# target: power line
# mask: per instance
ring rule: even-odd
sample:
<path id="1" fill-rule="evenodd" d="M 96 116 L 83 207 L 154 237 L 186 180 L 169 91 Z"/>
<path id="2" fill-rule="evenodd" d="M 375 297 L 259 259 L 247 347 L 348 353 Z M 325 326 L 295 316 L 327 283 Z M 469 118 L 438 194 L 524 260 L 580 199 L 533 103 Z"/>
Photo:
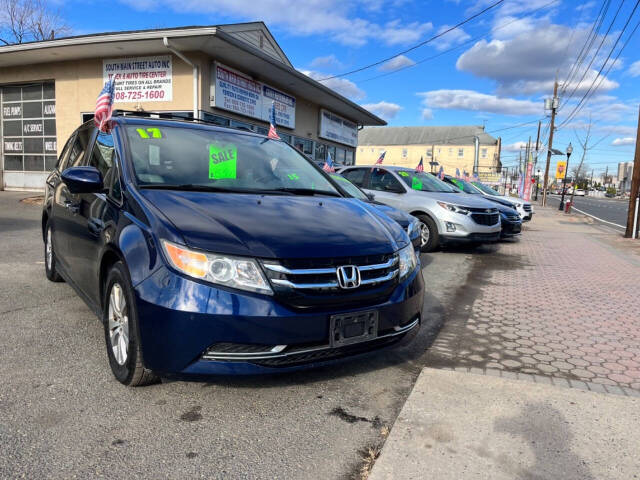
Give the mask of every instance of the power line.
<path id="1" fill-rule="evenodd" d="M 359 80 L 357 84 L 361 84 L 397 73 L 435 59 L 452 52 L 461 49 L 470 44 L 474 43 L 479 40 L 487 37 L 494 32 L 505 28 L 513 23 L 521 21 L 524 17 L 520 18 L 516 18 L 513 20 L 503 24 L 482 35 L 474 37 L 469 40 L 449 49 L 443 51 L 439 53 L 415 62 L 415 63 L 401 67 L 392 71 L 367 78 L 363 80 Z M 532 11 L 530 11 L 528 17 L 547 7 L 560 1 L 561 0 L 553 0 Z"/>
<path id="2" fill-rule="evenodd" d="M 404 50 L 395 54 L 392 56 L 345 73 L 335 75 L 317 80 L 321 82 L 334 78 L 338 78 L 346 76 L 368 69 L 386 62 L 392 59 L 416 49 L 433 41 L 456 29 L 496 7 L 504 2 L 506 0 L 498 0 L 479 12 L 471 16 L 451 27 L 437 34 L 426 40 Z"/>
<path id="3" fill-rule="evenodd" d="M 595 84 L 601 76 L 602 72 L 607 65 L 613 53 L 630 22 L 640 2 L 640 0 L 638 0 L 623 27 L 608 55 L 586 93 L 583 96 L 579 103 L 574 108 L 565 121 L 558 127 L 559 129 L 565 126 L 568 122 L 572 120 L 579 111 L 581 106 L 586 100 L 593 88 Z M 640 24 L 640 21 L 635 27 L 617 54 L 614 60 L 610 65 L 609 68 L 598 85 L 598 88 L 617 60 L 621 53 L 627 45 Z M 597 91 L 597 87 L 593 92 Z"/>

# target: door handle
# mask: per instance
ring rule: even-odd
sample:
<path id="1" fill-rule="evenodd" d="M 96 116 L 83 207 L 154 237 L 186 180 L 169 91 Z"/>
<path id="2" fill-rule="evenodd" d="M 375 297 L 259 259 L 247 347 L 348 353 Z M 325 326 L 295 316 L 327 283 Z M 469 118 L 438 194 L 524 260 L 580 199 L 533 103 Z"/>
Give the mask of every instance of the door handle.
<path id="1" fill-rule="evenodd" d="M 95 236 L 100 236 L 101 233 L 104 229 L 105 224 L 104 223 L 101 219 L 95 217 L 91 217 L 88 221 L 88 229 L 91 234 Z"/>
<path id="2" fill-rule="evenodd" d="M 78 214 L 80 210 L 80 208 L 78 204 L 74 204 L 74 203 L 68 200 L 67 199 L 64 203 L 65 208 L 66 208 L 73 214 Z"/>

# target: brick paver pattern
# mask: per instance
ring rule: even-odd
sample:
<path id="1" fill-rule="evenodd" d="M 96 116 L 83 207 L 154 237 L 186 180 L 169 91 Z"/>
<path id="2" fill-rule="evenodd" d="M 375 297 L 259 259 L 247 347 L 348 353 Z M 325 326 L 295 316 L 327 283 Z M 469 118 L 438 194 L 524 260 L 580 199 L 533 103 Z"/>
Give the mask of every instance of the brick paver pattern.
<path id="1" fill-rule="evenodd" d="M 640 389 L 640 262 L 622 250 L 615 249 L 599 239 L 598 231 L 591 228 L 573 229 L 562 222 L 562 217 L 547 211 L 533 221 L 518 243 L 502 243 L 495 254 L 487 254 L 480 261 L 479 281 L 474 284 L 480 291 L 471 305 L 461 306 L 450 324 L 446 324 L 431 349 L 429 363 L 433 365 L 488 368 L 559 377 L 598 384 Z"/>

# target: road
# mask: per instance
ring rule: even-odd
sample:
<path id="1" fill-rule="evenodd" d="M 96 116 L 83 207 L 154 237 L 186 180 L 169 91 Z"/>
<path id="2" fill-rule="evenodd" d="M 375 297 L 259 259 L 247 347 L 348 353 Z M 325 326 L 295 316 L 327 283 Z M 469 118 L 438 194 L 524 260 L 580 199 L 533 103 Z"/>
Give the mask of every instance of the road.
<path id="1" fill-rule="evenodd" d="M 424 308 L 425 323 L 411 344 L 322 369 L 291 374 L 256 378 L 215 378 L 206 383 L 173 381 L 138 389 L 125 388 L 113 379 L 108 365 L 101 324 L 68 285 L 51 283 L 45 279 L 40 228 L 40 207 L 18 202 L 25 194 L 0 192 L 0 341 L 0 452 L 0 478 L 197 478 L 352 478 L 360 469 L 364 451 L 381 443 L 399 412 L 425 362 L 424 357 L 453 303 L 475 294 L 465 290 L 465 281 L 475 258 L 463 249 L 423 256 L 423 273 L 428 285 Z M 486 247 L 486 254 L 498 247 Z"/>
<path id="2" fill-rule="evenodd" d="M 582 212 L 577 213 L 584 213 L 606 222 L 610 226 L 618 230 L 624 230 L 627 222 L 628 200 L 608 199 L 609 198 L 580 197 L 574 196 L 574 207 Z M 552 194 L 549 198 L 549 205 L 559 206 L 560 196 Z M 565 196 L 565 201 L 571 197 Z"/>

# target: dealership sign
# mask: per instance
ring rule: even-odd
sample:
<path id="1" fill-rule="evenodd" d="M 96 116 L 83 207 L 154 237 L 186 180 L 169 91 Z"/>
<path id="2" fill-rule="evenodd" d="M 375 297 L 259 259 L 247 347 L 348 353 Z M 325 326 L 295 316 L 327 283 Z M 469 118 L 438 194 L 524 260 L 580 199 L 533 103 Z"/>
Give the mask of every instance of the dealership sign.
<path id="1" fill-rule="evenodd" d="M 172 101 L 172 60 L 170 55 L 113 59 L 103 60 L 103 79 L 105 83 L 115 76 L 115 102 L 124 103 L 131 103 L 157 101 Z"/>
<path id="2" fill-rule="evenodd" d="M 212 89 L 213 98 L 211 104 L 217 108 L 227 110 L 238 114 L 269 122 L 269 111 L 273 102 L 275 102 L 276 124 L 291 129 L 295 128 L 295 116 L 296 98 L 289 95 L 266 84 L 254 80 L 248 76 L 228 67 L 215 63 L 213 73 L 215 84 Z"/>
<path id="3" fill-rule="evenodd" d="M 353 147 L 357 146 L 358 133 L 356 124 L 346 119 L 327 110 L 321 109 L 320 114 L 320 132 L 319 137 L 334 141 L 334 142 L 348 145 Z"/>

